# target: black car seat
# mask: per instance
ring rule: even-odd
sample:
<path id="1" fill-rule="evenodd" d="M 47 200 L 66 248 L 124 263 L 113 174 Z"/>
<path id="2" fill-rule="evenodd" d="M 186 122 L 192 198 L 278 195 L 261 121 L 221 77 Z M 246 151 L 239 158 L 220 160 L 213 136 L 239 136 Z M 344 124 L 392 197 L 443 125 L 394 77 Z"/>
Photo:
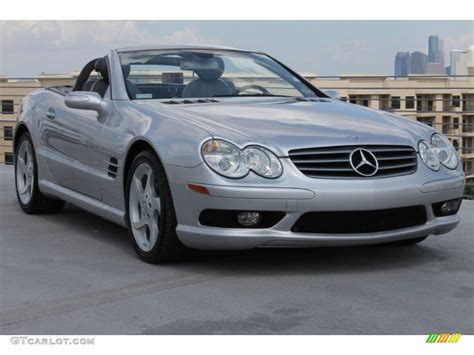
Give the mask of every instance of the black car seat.
<path id="1" fill-rule="evenodd" d="M 90 91 L 99 93 L 103 98 L 109 86 L 109 75 L 107 63 L 105 56 L 96 60 L 94 67 L 94 70 L 100 74 L 101 78 L 92 83 L 90 90 Z"/>
<path id="2" fill-rule="evenodd" d="M 90 91 L 92 84 L 97 80 L 95 79 L 89 79 L 90 75 L 90 74 L 94 69 L 97 58 L 88 62 L 81 71 L 76 81 L 73 91 Z"/>
<path id="3" fill-rule="evenodd" d="M 217 69 L 199 69 L 193 70 L 199 78 L 192 81 L 186 85 L 181 96 L 186 98 L 199 97 L 207 97 L 231 95 L 235 94 L 235 89 L 227 81 L 220 79 L 225 69 L 223 60 L 217 56 L 209 60 L 217 63 Z"/>
<path id="4" fill-rule="evenodd" d="M 82 87 L 82 91 L 92 91 L 92 88 L 95 83 L 98 80 L 96 79 L 90 79 L 86 81 Z"/>

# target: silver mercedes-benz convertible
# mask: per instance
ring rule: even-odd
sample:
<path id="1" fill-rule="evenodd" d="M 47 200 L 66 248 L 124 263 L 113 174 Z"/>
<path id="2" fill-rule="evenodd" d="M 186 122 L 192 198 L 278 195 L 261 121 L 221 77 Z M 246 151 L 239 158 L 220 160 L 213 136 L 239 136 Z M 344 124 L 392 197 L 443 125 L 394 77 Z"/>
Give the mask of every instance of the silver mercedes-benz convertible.
<path id="1" fill-rule="evenodd" d="M 74 87 L 62 86 L 50 87 L 33 92 L 22 101 L 14 139 L 16 186 L 19 205 L 26 213 L 51 213 L 59 211 L 66 201 L 128 228 L 135 250 L 145 262 L 161 262 L 179 259 L 190 249 L 241 249 L 259 247 L 295 247 L 356 245 L 382 243 L 395 244 L 415 244 L 432 235 L 450 232 L 459 222 L 458 212 L 464 187 L 464 175 L 456 153 L 448 139 L 428 126 L 390 113 L 370 109 L 331 98 L 286 66 L 264 53 L 220 47 L 196 46 L 167 46 L 116 49 L 87 63 L 80 73 Z"/>

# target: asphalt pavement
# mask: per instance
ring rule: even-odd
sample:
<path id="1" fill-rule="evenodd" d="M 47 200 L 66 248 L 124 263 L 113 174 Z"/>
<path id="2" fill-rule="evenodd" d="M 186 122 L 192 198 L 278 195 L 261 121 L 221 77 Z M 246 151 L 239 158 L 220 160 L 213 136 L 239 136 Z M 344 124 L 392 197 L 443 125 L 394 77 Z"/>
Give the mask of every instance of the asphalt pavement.
<path id="1" fill-rule="evenodd" d="M 463 222 L 453 232 L 440 236 L 433 236 L 417 246 L 405 247 L 372 246 L 366 247 L 298 249 L 260 249 L 237 252 L 203 252 L 182 263 L 149 266 L 136 258 L 126 230 L 103 219 L 69 205 L 57 215 L 26 215 L 19 209 L 14 190 L 12 167 L 0 167 L 0 334 L 426 334 L 436 332 L 457 332 L 474 335 L 474 201 L 464 201 L 460 213 Z"/>

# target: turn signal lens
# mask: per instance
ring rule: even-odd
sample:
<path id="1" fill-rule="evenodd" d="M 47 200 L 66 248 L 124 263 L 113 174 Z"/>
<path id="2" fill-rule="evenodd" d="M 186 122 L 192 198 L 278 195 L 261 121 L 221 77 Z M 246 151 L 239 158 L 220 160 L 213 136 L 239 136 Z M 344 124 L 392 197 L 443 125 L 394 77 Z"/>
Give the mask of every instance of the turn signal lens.
<path id="1" fill-rule="evenodd" d="M 187 184 L 188 188 L 195 192 L 206 195 L 208 195 L 210 194 L 208 189 L 204 186 L 195 184 Z"/>

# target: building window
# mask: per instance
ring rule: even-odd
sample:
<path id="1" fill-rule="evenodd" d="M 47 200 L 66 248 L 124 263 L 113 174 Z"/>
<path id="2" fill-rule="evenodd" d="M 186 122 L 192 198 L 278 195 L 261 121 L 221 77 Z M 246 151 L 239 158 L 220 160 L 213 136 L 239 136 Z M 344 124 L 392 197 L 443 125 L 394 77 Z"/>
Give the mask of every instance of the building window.
<path id="1" fill-rule="evenodd" d="M 400 97 L 398 96 L 392 96 L 391 99 L 391 108 L 394 109 L 400 109 Z"/>
<path id="2" fill-rule="evenodd" d="M 2 113 L 5 114 L 13 114 L 14 112 L 14 101 L 12 100 L 3 100 L 1 101 L 1 105 Z"/>
<path id="3" fill-rule="evenodd" d="M 429 118 L 428 119 L 424 118 L 420 118 L 419 117 L 418 122 L 423 123 L 431 127 L 433 127 L 433 119 Z"/>
<path id="4" fill-rule="evenodd" d="M 453 117 L 453 129 L 459 129 L 459 117 Z"/>
<path id="5" fill-rule="evenodd" d="M 8 165 L 13 165 L 13 153 L 9 152 L 5 152 L 4 154 L 5 160 L 5 164 Z"/>
<path id="6" fill-rule="evenodd" d="M 406 109 L 414 109 L 415 102 L 414 99 L 415 99 L 414 96 L 406 96 L 405 105 Z"/>
<path id="7" fill-rule="evenodd" d="M 417 97 L 417 105 L 416 110 L 418 111 L 422 111 L 423 108 L 422 105 L 423 102 L 422 99 Z"/>
<path id="8" fill-rule="evenodd" d="M 3 137 L 5 141 L 12 141 L 13 139 L 13 128 L 11 127 L 5 126 L 3 130 L 4 132 Z"/>
<path id="9" fill-rule="evenodd" d="M 348 101 L 347 100 L 347 97 L 341 97 L 340 100 L 344 102 Z"/>
<path id="10" fill-rule="evenodd" d="M 370 106 L 369 105 L 369 100 L 367 99 L 363 99 L 362 101 L 362 105 L 366 107 Z"/>
<path id="11" fill-rule="evenodd" d="M 463 132 L 466 133 L 470 133 L 474 132 L 474 116 L 466 116 L 463 120 Z"/>
<path id="12" fill-rule="evenodd" d="M 452 106 L 455 107 L 460 107 L 461 105 L 461 97 L 458 95 L 453 95 L 452 98 Z"/>
<path id="13" fill-rule="evenodd" d="M 357 101 L 355 97 L 350 97 L 349 100 L 350 103 L 355 104 L 357 103 Z"/>
<path id="14" fill-rule="evenodd" d="M 442 119 L 442 133 L 447 135 L 450 130 L 450 125 L 451 127 L 450 121 L 450 117 L 448 116 L 444 116 Z"/>
<path id="15" fill-rule="evenodd" d="M 427 100 L 427 111 L 433 111 L 433 100 Z"/>
<path id="16" fill-rule="evenodd" d="M 459 141 L 455 139 L 452 141 L 453 147 L 454 147 L 457 152 L 459 148 Z"/>

